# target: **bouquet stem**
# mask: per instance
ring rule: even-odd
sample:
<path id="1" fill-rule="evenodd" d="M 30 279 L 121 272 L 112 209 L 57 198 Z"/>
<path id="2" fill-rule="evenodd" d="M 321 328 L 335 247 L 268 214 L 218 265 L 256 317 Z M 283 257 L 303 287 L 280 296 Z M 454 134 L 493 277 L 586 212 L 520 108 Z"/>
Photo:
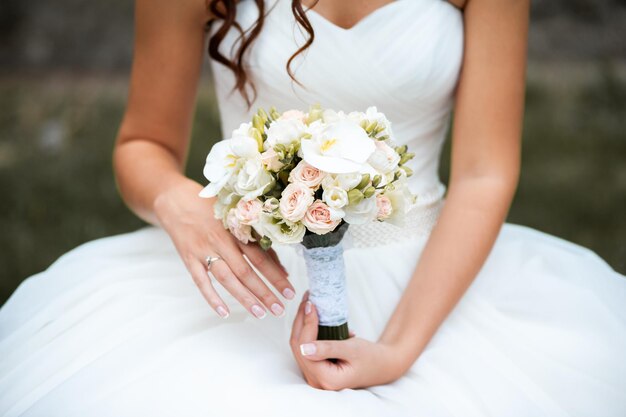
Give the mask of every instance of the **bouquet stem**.
<path id="1" fill-rule="evenodd" d="M 318 340 L 343 340 L 348 338 L 348 307 L 343 249 L 341 242 L 333 246 L 304 248 L 304 257 L 307 269 L 309 284 L 309 299 L 316 307 L 319 319 L 318 330 Z"/>

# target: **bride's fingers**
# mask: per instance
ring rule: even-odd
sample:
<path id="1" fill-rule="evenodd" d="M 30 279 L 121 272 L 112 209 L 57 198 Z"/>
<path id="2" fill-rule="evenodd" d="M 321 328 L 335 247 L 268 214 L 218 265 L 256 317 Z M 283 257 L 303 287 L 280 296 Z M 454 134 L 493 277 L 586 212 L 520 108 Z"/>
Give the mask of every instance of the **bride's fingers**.
<path id="1" fill-rule="evenodd" d="M 238 300 L 240 304 L 246 308 L 252 315 L 260 319 L 264 318 L 267 315 L 266 310 L 256 298 L 241 282 L 230 269 L 228 264 L 222 260 L 216 262 L 211 266 L 210 271 L 217 281 L 232 295 Z"/>
<path id="2" fill-rule="evenodd" d="M 314 304 L 309 300 L 307 299 L 304 304 L 304 312 L 303 323 L 299 339 L 301 355 L 307 355 L 307 349 L 311 347 L 306 345 L 309 343 L 316 340 L 318 335 L 318 320 L 317 311 Z"/>
<path id="3" fill-rule="evenodd" d="M 277 317 L 282 317 L 285 313 L 284 305 L 259 276 L 244 257 L 240 249 L 235 244 L 233 247 L 228 249 L 224 248 L 221 252 L 223 259 L 227 262 L 230 269 L 243 285 L 251 291 L 254 296 L 258 299 Z"/>
<path id="4" fill-rule="evenodd" d="M 228 308 L 212 285 L 205 266 L 201 262 L 197 261 L 198 262 L 192 262 L 190 266 L 190 272 L 194 281 L 204 298 L 215 311 L 219 315 L 224 318 L 228 317 L 230 313 Z"/>
<path id="5" fill-rule="evenodd" d="M 308 290 L 303 296 L 292 325 L 290 340 L 290 344 L 294 353 L 299 355 L 300 334 L 303 325 L 304 315 L 304 305 L 308 295 Z"/>
<path id="6" fill-rule="evenodd" d="M 238 244 L 241 250 L 250 261 L 271 284 L 287 299 L 293 299 L 295 295 L 295 290 L 287 278 L 287 273 L 277 261 L 268 253 L 267 253 L 256 244 L 244 244 L 238 241 Z"/>

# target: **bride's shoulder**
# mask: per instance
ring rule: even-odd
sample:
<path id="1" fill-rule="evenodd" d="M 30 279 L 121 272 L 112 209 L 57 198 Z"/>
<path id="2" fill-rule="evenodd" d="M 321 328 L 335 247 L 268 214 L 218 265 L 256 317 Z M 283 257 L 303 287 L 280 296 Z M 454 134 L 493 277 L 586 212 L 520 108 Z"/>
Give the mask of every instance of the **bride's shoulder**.
<path id="1" fill-rule="evenodd" d="M 222 1 L 204 0 L 179 0 L 175 1 L 167 0 L 136 0 L 135 3 L 136 14 L 138 18 L 144 18 L 150 21 L 157 21 L 165 19 L 174 22 L 174 21 L 187 24 L 192 23 L 196 23 L 202 25 L 216 17 L 214 13 L 211 9 L 212 3 L 218 3 L 217 11 L 221 9 Z"/>
<path id="2" fill-rule="evenodd" d="M 465 10 L 464 9 L 469 0 L 444 0 L 461 10 Z"/>

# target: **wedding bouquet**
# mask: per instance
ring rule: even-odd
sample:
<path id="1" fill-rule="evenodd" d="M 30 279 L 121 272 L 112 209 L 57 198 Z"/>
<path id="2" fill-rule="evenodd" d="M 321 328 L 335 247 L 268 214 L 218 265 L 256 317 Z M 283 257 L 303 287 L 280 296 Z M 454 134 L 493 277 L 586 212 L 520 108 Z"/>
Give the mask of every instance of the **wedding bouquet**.
<path id="1" fill-rule="evenodd" d="M 202 197 L 217 197 L 213 213 L 235 237 L 244 243 L 257 241 L 266 251 L 273 243 L 302 245 L 309 281 L 309 298 L 317 307 L 319 318 L 318 339 L 344 339 L 348 337 L 348 310 L 342 240 L 348 226 L 374 221 L 384 221 L 399 225 L 416 198 L 408 189 L 406 180 L 413 172 L 404 164 L 414 156 L 405 146 L 395 146 L 390 120 L 374 106 L 363 112 L 346 113 L 313 105 L 308 111 L 290 110 L 280 113 L 273 107 L 267 112 L 261 107 L 249 122 L 245 122 L 232 132 L 232 137 L 214 145 L 207 157 L 203 173 L 210 183 L 198 194 Z"/>

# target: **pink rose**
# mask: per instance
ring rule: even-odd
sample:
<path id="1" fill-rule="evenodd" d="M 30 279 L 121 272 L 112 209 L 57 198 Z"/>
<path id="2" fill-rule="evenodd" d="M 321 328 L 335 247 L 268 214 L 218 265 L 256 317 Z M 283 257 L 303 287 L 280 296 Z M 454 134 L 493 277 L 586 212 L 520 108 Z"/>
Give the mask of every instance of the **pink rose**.
<path id="1" fill-rule="evenodd" d="M 310 188 L 303 184 L 298 182 L 294 182 L 289 184 L 282 192 L 279 207 L 279 211 L 284 218 L 292 222 L 296 222 L 302 219 L 305 214 L 307 209 L 314 202 L 313 192 Z"/>
<path id="2" fill-rule="evenodd" d="M 284 120 L 295 119 L 304 122 L 305 118 L 306 118 L 306 114 L 299 110 L 289 110 L 282 113 L 278 120 Z"/>
<path id="3" fill-rule="evenodd" d="M 247 201 L 242 199 L 236 204 L 235 214 L 240 223 L 246 225 L 251 225 L 255 223 L 259 220 L 259 216 L 263 206 L 263 203 L 257 199 Z"/>
<path id="4" fill-rule="evenodd" d="M 319 235 L 325 234 L 334 230 L 338 226 L 341 221 L 341 217 L 337 216 L 330 207 L 320 200 L 316 200 L 308 209 L 302 221 L 308 230 Z"/>
<path id="5" fill-rule="evenodd" d="M 387 196 L 381 194 L 376 197 L 376 204 L 378 209 L 377 216 L 377 220 L 383 220 L 389 217 L 393 211 L 392 204 L 390 200 Z"/>
<path id="6" fill-rule="evenodd" d="M 255 240 L 252 236 L 252 229 L 250 225 L 242 224 L 237 217 L 236 213 L 236 209 L 231 209 L 228 213 L 226 220 L 226 225 L 231 233 L 240 241 L 245 244 L 250 242 L 254 242 Z"/>
<path id="7" fill-rule="evenodd" d="M 303 160 L 302 159 L 290 173 L 289 178 L 290 182 L 299 182 L 315 190 L 320 184 L 326 175 L 326 173 L 312 166 Z"/>
<path id="8" fill-rule="evenodd" d="M 279 171 L 284 165 L 279 159 L 276 151 L 272 148 L 270 148 L 265 151 L 261 153 L 261 161 L 265 168 L 270 171 L 275 172 Z"/>

